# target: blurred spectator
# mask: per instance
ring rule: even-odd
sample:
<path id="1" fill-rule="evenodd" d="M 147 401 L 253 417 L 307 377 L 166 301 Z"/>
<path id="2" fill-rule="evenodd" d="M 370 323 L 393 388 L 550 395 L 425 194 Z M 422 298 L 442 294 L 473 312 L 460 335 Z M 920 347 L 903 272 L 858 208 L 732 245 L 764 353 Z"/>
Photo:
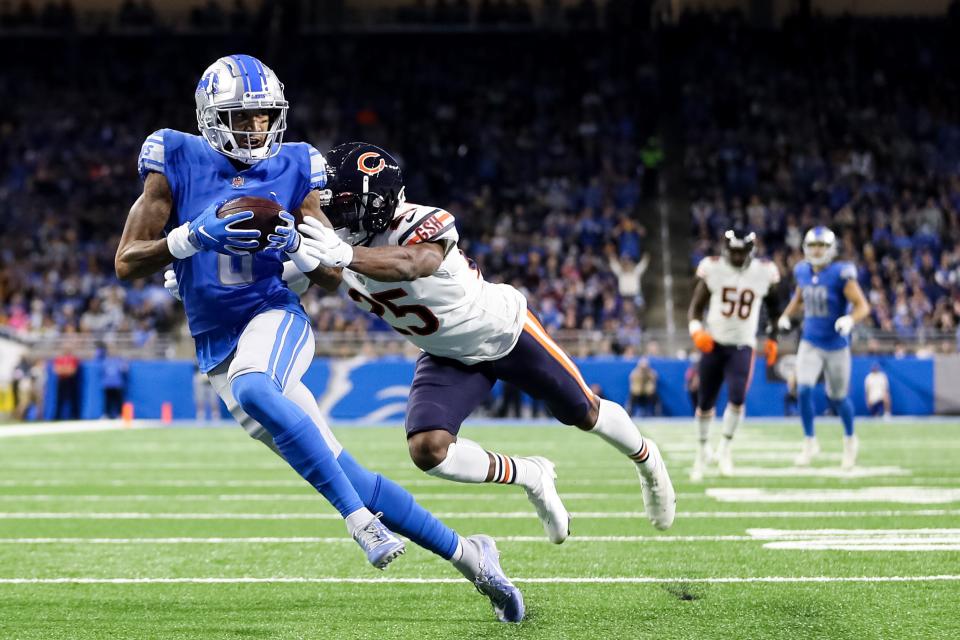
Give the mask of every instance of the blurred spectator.
<path id="1" fill-rule="evenodd" d="M 206 375 L 196 368 L 194 372 L 193 381 L 194 399 L 196 410 L 196 417 L 197 421 L 219 421 L 221 416 L 220 411 L 221 400 Z"/>
<path id="2" fill-rule="evenodd" d="M 650 367 L 648 358 L 641 358 L 629 376 L 630 396 L 628 411 L 631 416 L 647 417 L 659 415 L 658 374 Z"/>
<path id="3" fill-rule="evenodd" d="M 509 417 L 518 418 L 522 418 L 522 403 L 523 395 L 519 388 L 503 381 L 500 405 L 496 416 L 500 418 L 505 418 Z"/>
<path id="4" fill-rule="evenodd" d="M 891 398 L 889 388 L 889 381 L 887 376 L 883 371 L 879 363 L 874 363 L 871 367 L 870 373 L 865 377 L 864 384 L 864 388 L 866 404 L 869 411 L 872 416 L 880 416 L 889 417 L 891 414 Z"/>
<path id="5" fill-rule="evenodd" d="M 125 395 L 128 365 L 125 359 L 110 354 L 107 345 L 101 345 L 98 351 L 97 358 L 101 367 L 102 383 L 104 395 L 104 413 L 107 418 L 114 419 L 120 417 L 123 404 L 125 400 Z"/>
<path id="6" fill-rule="evenodd" d="M 46 376 L 45 363 L 24 356 L 15 370 L 13 376 L 13 390 L 14 396 L 15 418 L 20 421 L 31 419 L 40 419 L 43 415 L 43 400 Z"/>
<path id="7" fill-rule="evenodd" d="M 54 419 L 61 420 L 78 419 L 79 401 L 79 360 L 68 345 L 65 352 L 53 360 L 52 366 L 57 386 L 57 405 Z"/>

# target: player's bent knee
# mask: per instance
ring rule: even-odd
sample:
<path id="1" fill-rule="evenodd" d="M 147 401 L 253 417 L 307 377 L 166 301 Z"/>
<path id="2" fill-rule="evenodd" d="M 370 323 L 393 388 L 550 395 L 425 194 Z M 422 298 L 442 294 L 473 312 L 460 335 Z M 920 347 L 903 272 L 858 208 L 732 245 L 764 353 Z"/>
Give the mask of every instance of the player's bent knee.
<path id="1" fill-rule="evenodd" d="M 600 399 L 595 396 L 590 399 L 585 416 L 573 424 L 578 428 L 585 431 L 590 431 L 595 427 L 599 419 Z"/>
<path id="2" fill-rule="evenodd" d="M 235 377 L 231 383 L 231 391 L 238 404 L 248 414 L 258 414 L 258 410 L 263 408 L 272 391 L 278 393 L 272 379 L 264 373 L 258 372 L 250 372 Z"/>
<path id="3" fill-rule="evenodd" d="M 411 435 L 408 440 L 408 450 L 412 460 L 419 469 L 427 471 L 440 465 L 446 458 L 449 445 L 455 442 L 455 437 L 450 433 L 441 429 L 424 431 Z"/>

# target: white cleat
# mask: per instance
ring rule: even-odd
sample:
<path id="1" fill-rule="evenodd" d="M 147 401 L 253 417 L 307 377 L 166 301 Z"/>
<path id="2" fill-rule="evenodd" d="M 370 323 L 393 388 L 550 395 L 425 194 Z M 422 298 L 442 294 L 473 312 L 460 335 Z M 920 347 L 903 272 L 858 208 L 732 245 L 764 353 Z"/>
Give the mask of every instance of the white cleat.
<path id="1" fill-rule="evenodd" d="M 652 440 L 645 439 L 649 454 L 645 462 L 641 463 L 635 463 L 640 479 L 643 499 L 646 513 L 653 526 L 660 530 L 667 530 L 674 522 L 676 507 L 676 494 L 672 484 L 665 464 L 657 446 Z"/>
<path id="2" fill-rule="evenodd" d="M 718 469 L 721 476 L 726 477 L 732 477 L 734 474 L 734 466 L 732 458 L 732 448 L 729 442 L 725 442 L 720 449 L 718 457 Z"/>
<path id="3" fill-rule="evenodd" d="M 699 447 L 694 459 L 694 463 L 690 473 L 690 480 L 694 482 L 702 482 L 707 469 L 714 459 L 711 451 L 709 445 L 703 445 Z"/>
<path id="4" fill-rule="evenodd" d="M 554 463 L 544 457 L 536 456 L 524 458 L 536 464 L 542 471 L 539 486 L 535 488 L 525 488 L 528 499 L 535 508 L 547 536 L 550 541 L 556 544 L 562 544 L 569 535 L 571 517 L 563 504 L 557 491 L 555 483 L 556 475 Z"/>
<path id="5" fill-rule="evenodd" d="M 845 471 L 850 471 L 855 467 L 858 454 L 859 446 L 858 438 L 854 435 L 848 437 L 844 435 L 843 442 L 843 450 L 841 462 L 841 469 Z"/>
<path id="6" fill-rule="evenodd" d="M 813 460 L 820 452 L 820 447 L 816 438 L 805 437 L 801 453 L 795 458 L 794 462 L 795 466 L 802 467 L 809 466 Z"/>

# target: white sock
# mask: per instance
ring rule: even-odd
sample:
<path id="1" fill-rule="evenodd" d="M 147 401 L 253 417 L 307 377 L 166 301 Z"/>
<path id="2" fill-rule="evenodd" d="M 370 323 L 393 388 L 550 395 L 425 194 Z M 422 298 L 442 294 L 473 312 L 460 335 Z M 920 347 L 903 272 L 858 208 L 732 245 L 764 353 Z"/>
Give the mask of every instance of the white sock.
<path id="1" fill-rule="evenodd" d="M 701 448 L 706 446 L 708 441 L 710 428 L 713 418 L 713 411 L 709 413 L 701 414 L 696 414 L 696 421 L 698 429 L 699 439 Z"/>
<path id="2" fill-rule="evenodd" d="M 446 458 L 437 466 L 425 472 L 429 475 L 462 483 L 481 483 L 485 482 L 489 469 L 489 457 L 487 452 L 478 444 L 468 439 L 460 437 L 448 446 Z"/>
<path id="3" fill-rule="evenodd" d="M 345 521 L 347 529 L 351 536 L 353 535 L 356 530 L 366 525 L 375 517 L 373 513 L 369 511 L 366 507 L 363 507 L 345 517 Z"/>
<path id="4" fill-rule="evenodd" d="M 515 484 L 528 488 L 535 488 L 540 485 L 541 469 L 537 464 L 526 458 L 509 456 L 486 451 L 477 443 L 459 436 L 457 441 L 448 445 L 447 456 L 441 464 L 427 471 L 429 475 L 459 482 L 470 483 L 482 483 L 487 481 L 491 455 L 494 459 L 494 473 L 489 482 L 505 484 Z"/>
<path id="5" fill-rule="evenodd" d="M 627 412 L 619 404 L 600 398 L 597 423 L 589 432 L 597 435 L 636 462 L 641 463 L 647 459 L 648 451 L 643 438 Z"/>
<path id="6" fill-rule="evenodd" d="M 745 414 L 744 408 L 740 406 L 739 410 L 735 410 L 732 406 L 728 405 L 724 411 L 723 420 L 723 437 L 727 440 L 732 439 L 736 431 L 742 422 Z"/>
<path id="7" fill-rule="evenodd" d="M 480 550 L 477 544 L 470 540 L 458 535 L 458 543 L 457 548 L 450 560 L 454 567 L 464 575 L 467 579 L 472 581 L 479 574 L 480 564 Z"/>

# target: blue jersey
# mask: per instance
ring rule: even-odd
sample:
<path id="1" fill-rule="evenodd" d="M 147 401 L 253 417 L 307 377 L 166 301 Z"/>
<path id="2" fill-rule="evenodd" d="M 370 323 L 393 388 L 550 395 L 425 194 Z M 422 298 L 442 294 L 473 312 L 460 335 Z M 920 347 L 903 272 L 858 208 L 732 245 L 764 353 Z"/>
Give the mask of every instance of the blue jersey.
<path id="1" fill-rule="evenodd" d="M 809 262 L 804 261 L 796 265 L 794 272 L 795 278 L 802 295 L 804 315 L 802 333 L 802 339 L 808 341 L 815 346 L 827 350 L 838 350 L 849 346 L 849 337 L 841 336 L 835 329 L 836 319 L 848 313 L 849 303 L 844 293 L 847 281 L 857 279 L 857 272 L 853 264 L 846 262 L 832 262 L 816 273 Z"/>
<path id="2" fill-rule="evenodd" d="M 311 189 L 323 189 L 326 184 L 325 162 L 321 154 L 306 143 L 284 143 L 278 155 L 239 170 L 228 158 L 212 149 L 202 137 L 164 128 L 150 135 L 142 146 L 138 166 L 140 176 L 145 179 L 150 171 L 165 175 L 172 191 L 173 205 L 166 232 L 199 216 L 211 203 L 246 196 L 269 197 L 273 194 L 287 211 L 297 209 Z M 191 333 L 195 340 L 198 362 L 202 371 L 207 372 L 231 355 L 246 324 L 256 315 L 269 309 L 285 309 L 306 317 L 298 298 L 281 278 L 284 254 L 277 250 L 265 250 L 250 255 L 228 256 L 209 251 L 202 251 L 185 260 L 174 260 L 174 266 Z"/>

